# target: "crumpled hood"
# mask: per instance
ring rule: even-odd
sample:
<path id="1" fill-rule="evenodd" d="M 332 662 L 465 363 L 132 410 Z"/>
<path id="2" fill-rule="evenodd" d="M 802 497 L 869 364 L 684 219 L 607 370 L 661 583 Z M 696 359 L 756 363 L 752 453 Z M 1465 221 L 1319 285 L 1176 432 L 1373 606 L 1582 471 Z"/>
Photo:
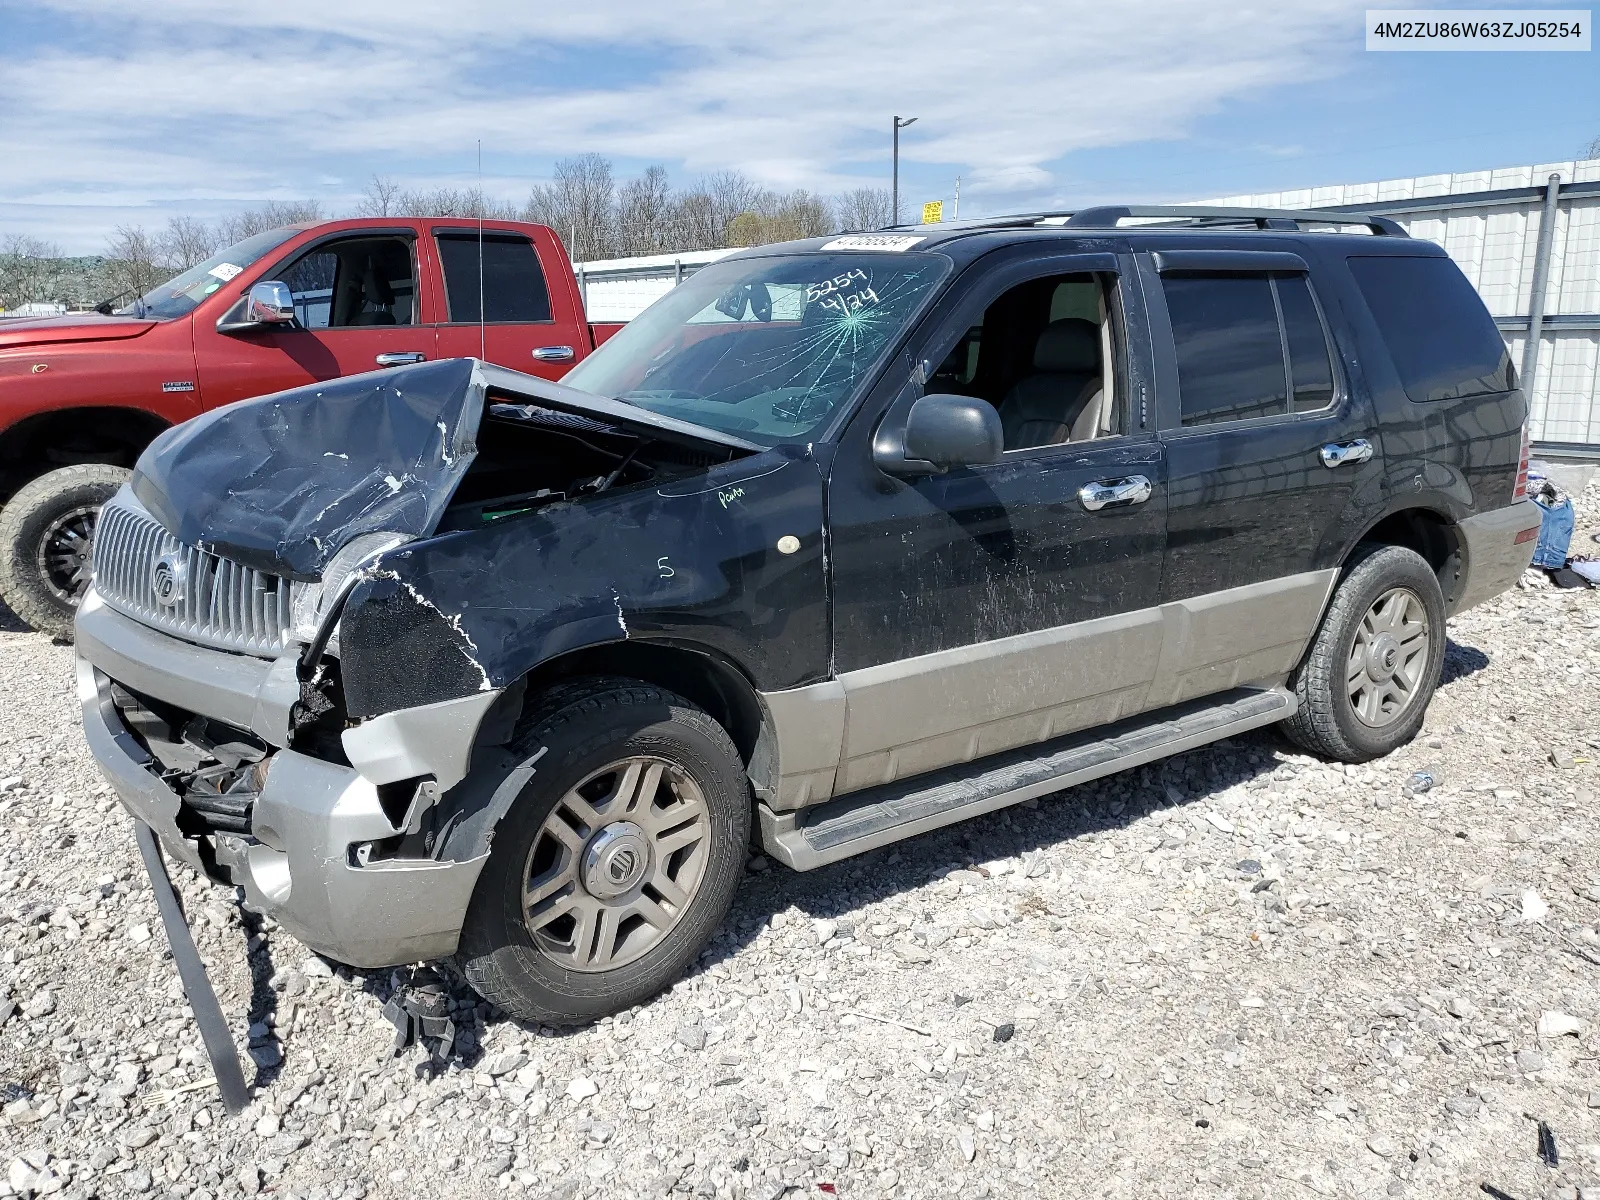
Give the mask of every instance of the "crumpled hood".
<path id="1" fill-rule="evenodd" d="M 40 344 L 136 338 L 155 326 L 157 321 L 123 316 L 108 316 L 90 312 L 47 317 L 8 318 L 0 322 L 0 350 Z"/>
<path id="2" fill-rule="evenodd" d="M 377 530 L 421 536 L 431 532 L 476 453 L 474 438 L 481 416 L 485 389 L 471 359 L 456 359 L 346 377 L 236 403 L 209 412 L 164 432 L 140 455 L 131 488 L 148 511 L 180 540 L 266 572 L 313 580 L 336 551 L 353 536 Z"/>
<path id="3" fill-rule="evenodd" d="M 431 535 L 477 453 L 476 436 L 490 391 L 497 400 L 531 400 L 648 436 L 749 451 L 758 447 L 725 435 L 473 359 L 451 359 L 345 377 L 236 403 L 210 412 L 164 432 L 141 454 L 130 485 L 150 513 L 178 539 L 256 569 L 295 579 L 313 580 L 344 543 L 362 533 L 389 532 L 424 537 Z"/>

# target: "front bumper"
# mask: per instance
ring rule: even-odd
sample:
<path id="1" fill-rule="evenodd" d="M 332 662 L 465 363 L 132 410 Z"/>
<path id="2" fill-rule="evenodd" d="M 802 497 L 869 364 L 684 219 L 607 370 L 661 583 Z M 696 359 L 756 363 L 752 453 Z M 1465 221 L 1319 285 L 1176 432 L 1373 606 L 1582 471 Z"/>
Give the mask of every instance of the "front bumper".
<path id="1" fill-rule="evenodd" d="M 194 837 L 179 827 L 182 798 L 159 774 L 160 767 L 130 731 L 112 698 L 112 680 L 175 705 L 196 699 L 196 678 L 206 680 L 217 719 L 262 714 L 243 694 L 253 672 L 259 687 L 270 687 L 271 664 L 254 660 L 203 663 L 198 675 L 163 678 L 173 659 L 196 655 L 220 661 L 242 657 L 193 647 L 158 634 L 95 602 L 91 595 L 80 618 L 77 669 L 85 736 L 91 752 L 129 813 L 152 828 L 169 854 L 218 882 L 242 885 L 248 907 L 268 915 L 313 950 L 354 967 L 381 967 L 443 957 L 455 952 L 464 916 L 486 855 L 459 862 L 390 857 L 357 866 L 350 848 L 361 843 L 393 838 L 399 832 L 381 807 L 376 784 L 357 770 L 286 749 L 274 751 L 254 806 L 251 837 L 218 832 Z M 261 732 L 276 746 L 285 741 L 286 723 Z"/>

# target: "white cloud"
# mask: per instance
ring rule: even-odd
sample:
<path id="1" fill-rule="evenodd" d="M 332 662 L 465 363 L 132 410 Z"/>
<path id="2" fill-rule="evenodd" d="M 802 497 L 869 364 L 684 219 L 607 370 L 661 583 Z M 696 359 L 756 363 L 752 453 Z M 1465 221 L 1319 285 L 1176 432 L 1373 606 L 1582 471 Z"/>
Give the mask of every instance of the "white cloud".
<path id="1" fill-rule="evenodd" d="M 1361 12 L 1346 0 L 1302 0 L 1294 6 L 1208 8 L 1167 0 L 1111 5 L 1086 1 L 982 7 L 928 0 L 916 9 L 877 13 L 840 0 L 781 6 L 633 0 L 554 6 L 494 2 L 444 11 L 416 0 L 219 5 L 210 0 L 171 0 L 113 13 L 101 5 L 57 0 L 45 7 L 74 32 L 54 49 L 0 60 L 0 95 L 25 98 L 0 126 L 0 226 L 22 220 L 23 206 L 90 205 L 109 227 L 144 206 L 208 208 L 318 192 L 331 202 L 347 199 L 373 171 L 420 176 L 442 163 L 468 165 L 478 137 L 497 170 L 533 174 L 554 157 L 586 150 L 675 164 L 684 174 L 738 167 L 775 186 L 833 188 L 882 179 L 891 111 L 921 118 L 902 140 L 903 163 L 947 164 L 964 173 L 974 193 L 1038 203 L 1053 192 L 1051 165 L 1073 150 L 1181 135 L 1195 118 L 1260 90 L 1339 71 Z M 91 228 L 90 219 L 62 221 L 63 227 Z M 643 64 L 623 75 L 616 62 Z"/>

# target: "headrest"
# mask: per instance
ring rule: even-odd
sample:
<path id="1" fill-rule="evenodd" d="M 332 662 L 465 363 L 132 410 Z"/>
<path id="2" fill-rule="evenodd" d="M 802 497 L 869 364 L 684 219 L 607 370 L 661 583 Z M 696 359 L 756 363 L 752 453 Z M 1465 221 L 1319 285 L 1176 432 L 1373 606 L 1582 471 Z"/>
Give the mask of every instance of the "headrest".
<path id="1" fill-rule="evenodd" d="M 1033 365 L 1036 371 L 1052 373 L 1091 373 L 1099 370 L 1099 329 L 1094 323 L 1082 318 L 1071 317 L 1053 321 L 1042 331 L 1036 344 Z"/>
<path id="2" fill-rule="evenodd" d="M 363 276 L 363 299 L 376 306 L 384 306 L 394 303 L 395 296 L 387 281 L 382 278 L 374 258 L 368 255 Z"/>

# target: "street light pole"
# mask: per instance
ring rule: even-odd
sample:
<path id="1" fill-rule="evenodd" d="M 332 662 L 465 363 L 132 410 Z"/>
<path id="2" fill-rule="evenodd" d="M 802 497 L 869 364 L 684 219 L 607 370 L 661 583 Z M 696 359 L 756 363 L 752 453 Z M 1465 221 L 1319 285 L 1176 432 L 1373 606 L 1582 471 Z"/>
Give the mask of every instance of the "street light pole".
<path id="1" fill-rule="evenodd" d="M 900 130 L 916 122 L 917 118 L 903 119 L 896 114 L 893 118 L 892 184 L 892 216 L 891 225 L 899 225 L 898 180 L 899 136 Z"/>

